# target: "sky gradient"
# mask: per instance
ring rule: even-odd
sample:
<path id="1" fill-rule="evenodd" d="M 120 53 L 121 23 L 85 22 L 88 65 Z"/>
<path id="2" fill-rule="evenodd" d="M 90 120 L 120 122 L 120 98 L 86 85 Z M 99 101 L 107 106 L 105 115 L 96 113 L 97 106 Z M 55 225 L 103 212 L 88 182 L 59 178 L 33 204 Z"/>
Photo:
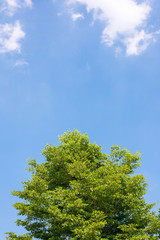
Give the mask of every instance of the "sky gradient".
<path id="1" fill-rule="evenodd" d="M 83 133 L 87 133 L 90 138 L 90 141 L 102 145 L 104 151 L 108 153 L 111 146 L 117 144 L 133 152 L 138 151 L 143 154 L 142 159 L 142 166 L 138 171 L 146 176 L 146 180 L 149 184 L 148 191 L 146 198 L 148 202 L 160 201 L 160 178 L 159 173 L 160 163 L 159 159 L 160 139 L 160 31 L 160 0 L 141 1 L 127 0 L 99 0 L 37 0 L 2 0 L 0 4 L 0 114 L 1 172 L 0 176 L 1 188 L 0 204 L 1 208 L 0 229 L 0 239 L 5 240 L 5 232 L 13 231 L 19 234 L 26 232 L 21 228 L 17 227 L 14 222 L 17 218 L 17 213 L 11 205 L 19 199 L 12 197 L 10 191 L 22 189 L 21 181 L 29 179 L 30 175 L 25 171 L 28 157 L 36 158 L 39 163 L 44 160 L 41 155 L 41 151 L 47 143 L 58 144 L 58 135 L 62 134 L 69 129 L 77 129 Z"/>

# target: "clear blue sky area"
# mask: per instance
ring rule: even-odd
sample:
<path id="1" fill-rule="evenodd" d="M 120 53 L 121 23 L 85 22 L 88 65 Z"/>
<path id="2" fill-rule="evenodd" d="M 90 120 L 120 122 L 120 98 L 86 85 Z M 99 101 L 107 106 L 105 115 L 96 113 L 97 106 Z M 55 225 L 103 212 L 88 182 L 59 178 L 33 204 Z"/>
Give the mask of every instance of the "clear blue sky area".
<path id="1" fill-rule="evenodd" d="M 20 234 L 25 231 L 14 223 L 17 218 L 17 212 L 12 206 L 17 200 L 9 191 L 22 189 L 21 181 L 29 179 L 30 175 L 25 171 L 28 157 L 36 158 L 38 162 L 42 161 L 41 151 L 47 143 L 58 144 L 58 135 L 62 134 L 69 129 L 77 129 L 83 133 L 87 133 L 91 141 L 103 146 L 104 151 L 109 153 L 111 146 L 115 144 L 121 145 L 133 152 L 138 151 L 143 154 L 142 161 L 142 166 L 138 171 L 146 176 L 149 185 L 146 197 L 148 202 L 160 201 L 160 177 L 159 173 L 160 165 L 160 45 L 160 0 L 151 1 L 117 0 L 110 1 L 106 0 L 56 0 L 3 0 L 0 4 L 0 131 L 1 161 L 0 182 L 1 186 L 0 209 L 1 214 L 0 221 L 0 239 L 5 240 L 5 232 L 12 231 Z"/>

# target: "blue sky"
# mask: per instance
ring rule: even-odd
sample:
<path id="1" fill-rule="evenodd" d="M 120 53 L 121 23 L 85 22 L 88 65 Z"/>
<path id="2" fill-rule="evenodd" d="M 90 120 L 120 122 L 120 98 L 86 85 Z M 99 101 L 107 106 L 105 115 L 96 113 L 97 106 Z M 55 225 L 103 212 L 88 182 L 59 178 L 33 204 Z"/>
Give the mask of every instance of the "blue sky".
<path id="1" fill-rule="evenodd" d="M 75 0 L 32 0 L 2 0 L 0 4 L 0 117 L 1 172 L 0 176 L 1 190 L 0 206 L 1 210 L 0 227 L 0 239 L 5 239 L 5 232 L 13 231 L 19 234 L 24 232 L 22 228 L 17 227 L 14 222 L 18 216 L 12 205 L 17 199 L 11 196 L 10 191 L 22 189 L 21 182 L 31 176 L 25 171 L 28 157 L 36 158 L 38 162 L 42 161 L 41 151 L 47 143 L 58 144 L 58 136 L 69 129 L 77 129 L 89 135 L 91 141 L 101 145 L 108 154 L 112 145 L 119 144 L 133 152 L 137 150 L 143 154 L 140 172 L 146 176 L 149 186 L 146 198 L 150 202 L 160 201 L 160 179 L 159 175 L 160 161 L 159 151 L 160 147 L 160 60 L 160 4 L 159 0 L 142 1 L 126 0 Z"/>

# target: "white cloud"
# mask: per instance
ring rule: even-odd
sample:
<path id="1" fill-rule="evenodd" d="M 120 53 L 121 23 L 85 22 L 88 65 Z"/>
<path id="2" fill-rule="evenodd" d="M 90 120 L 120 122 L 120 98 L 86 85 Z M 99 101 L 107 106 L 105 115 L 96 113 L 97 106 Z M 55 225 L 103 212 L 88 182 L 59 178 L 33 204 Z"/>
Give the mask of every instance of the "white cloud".
<path id="1" fill-rule="evenodd" d="M 3 12 L 8 15 L 11 16 L 14 14 L 15 10 L 19 8 L 21 6 L 19 5 L 17 0 L 2 0 L 0 4 L 0 12 Z"/>
<path id="2" fill-rule="evenodd" d="M 81 4 L 85 5 L 88 12 L 93 12 L 93 16 L 94 20 L 98 20 L 102 21 L 105 25 L 102 35 L 102 41 L 109 46 L 111 46 L 118 43 L 119 41 L 125 45 L 126 49 L 126 55 L 138 55 L 143 52 L 154 39 L 154 33 L 148 33 L 147 26 L 147 22 L 149 15 L 151 11 L 151 7 L 148 1 L 144 0 L 143 2 L 139 3 L 135 0 L 67 0 L 67 5 L 74 5 Z"/>
<path id="3" fill-rule="evenodd" d="M 7 24 L 9 23 L 4 24 L 0 24 L 0 53 L 15 52 L 15 51 L 19 53 L 21 52 L 21 49 L 20 40 L 24 38 L 25 37 L 25 33 L 23 31 L 19 21 L 18 21 L 14 23 L 16 24 Z"/>
<path id="4" fill-rule="evenodd" d="M 22 27 L 20 22 L 18 19 L 16 22 L 12 22 L 12 17 L 17 11 L 27 7 L 31 8 L 32 6 L 32 0 L 0 0 L 0 13 L 5 15 L 5 21 L 2 25 L 2 23 L 0 23 L 0 53 L 4 53 L 15 52 L 20 53 L 21 51 L 21 45 L 20 41 L 25 37 L 25 33 L 22 29 Z M 16 65 L 22 65 L 27 64 L 23 62 L 23 64 L 19 62 L 18 61 Z"/>
<path id="5" fill-rule="evenodd" d="M 79 19 L 84 19 L 84 18 L 83 14 L 77 13 L 73 13 L 72 15 L 72 19 L 73 21 L 77 21 Z"/>

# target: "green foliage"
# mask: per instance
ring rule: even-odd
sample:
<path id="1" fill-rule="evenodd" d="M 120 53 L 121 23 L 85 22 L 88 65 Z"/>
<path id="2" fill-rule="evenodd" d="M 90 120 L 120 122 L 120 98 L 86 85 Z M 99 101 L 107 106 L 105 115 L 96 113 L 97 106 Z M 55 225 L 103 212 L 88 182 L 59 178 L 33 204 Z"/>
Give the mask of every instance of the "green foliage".
<path id="1" fill-rule="evenodd" d="M 6 234 L 8 234 L 8 237 L 5 239 L 10 240 L 32 240 L 32 237 L 28 235 L 23 235 L 17 236 L 17 234 L 11 232 Z"/>
<path id="2" fill-rule="evenodd" d="M 16 234 L 10 233 L 7 239 L 30 240 L 34 237 L 38 239 L 49 240 L 71 239 L 72 240 L 122 240 L 126 239 L 133 240 L 155 240 L 159 239 L 160 220 L 156 213 L 151 210 L 154 204 L 147 204 L 144 198 L 147 186 L 144 176 L 139 174 L 134 174 L 135 169 L 140 166 L 140 153 L 133 154 L 126 149 L 122 149 L 118 146 L 113 146 L 109 155 L 103 153 L 101 147 L 95 144 L 91 144 L 87 135 L 81 135 L 78 131 L 74 130 L 73 132 L 69 131 L 61 136 L 59 146 L 47 145 L 43 151 L 45 158 L 45 163 L 39 164 L 34 160 L 30 160 L 28 170 L 32 172 L 32 179 L 23 183 L 24 191 L 13 191 L 12 194 L 21 198 L 24 202 L 15 203 L 14 206 L 20 213 L 18 214 L 26 218 L 17 220 L 17 225 L 21 225 L 27 230 L 29 235 L 22 235 L 18 237 Z"/>

